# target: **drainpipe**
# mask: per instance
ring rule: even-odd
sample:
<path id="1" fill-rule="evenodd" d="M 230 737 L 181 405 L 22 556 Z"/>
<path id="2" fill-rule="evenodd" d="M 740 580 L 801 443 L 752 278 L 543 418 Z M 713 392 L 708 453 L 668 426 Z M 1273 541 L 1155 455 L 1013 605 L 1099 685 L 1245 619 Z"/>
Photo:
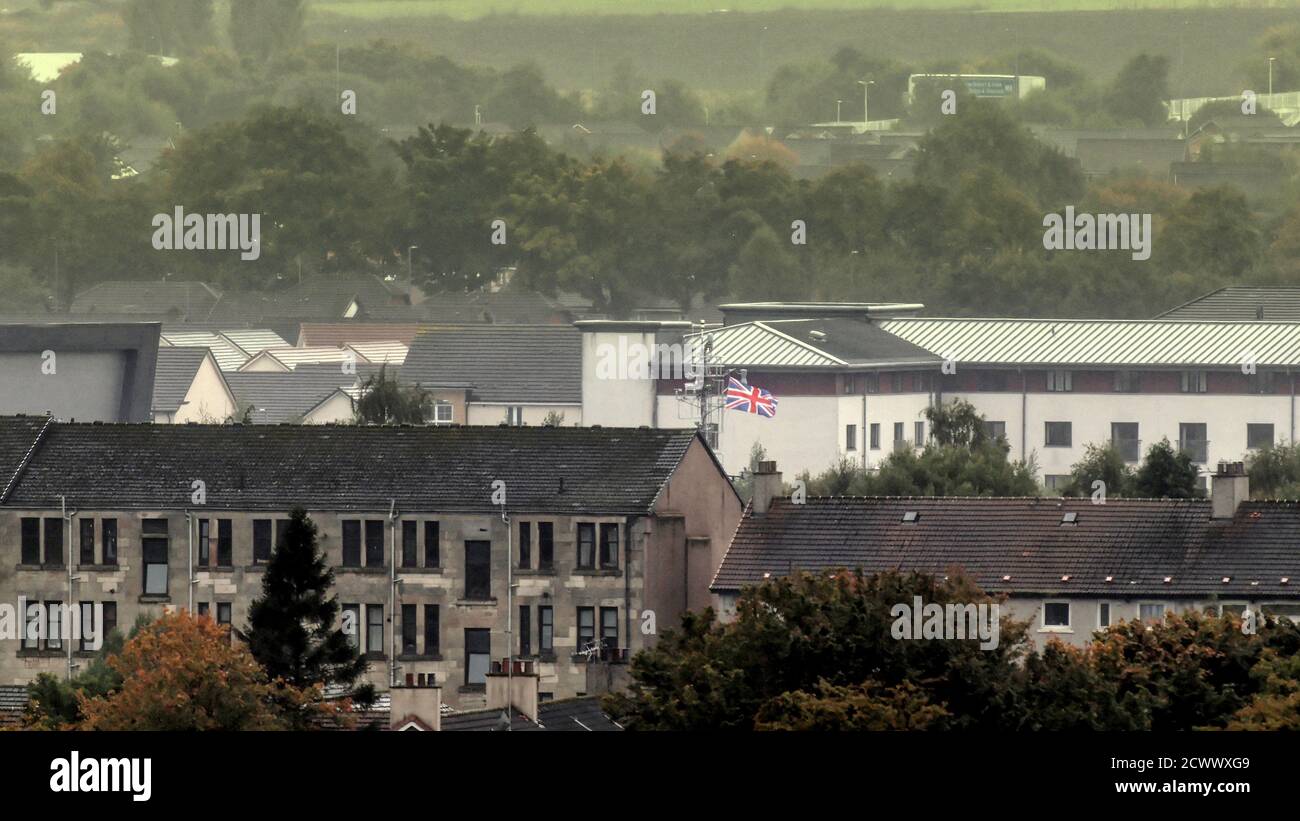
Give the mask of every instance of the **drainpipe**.
<path id="1" fill-rule="evenodd" d="M 66 497 L 60 495 L 62 526 L 64 534 L 65 562 L 67 581 L 66 586 L 64 618 L 60 620 L 60 631 L 68 633 L 68 638 L 65 644 L 67 672 L 67 680 L 71 681 L 74 669 L 72 651 L 72 631 L 67 629 L 68 625 L 64 625 L 64 619 L 71 620 L 72 616 L 73 585 L 76 578 L 73 573 L 72 559 L 71 520 L 75 513 L 69 515 L 66 504 Z"/>
<path id="2" fill-rule="evenodd" d="M 507 699 L 506 712 L 508 720 L 507 731 L 513 731 L 513 701 L 512 678 L 514 649 L 513 636 L 513 535 L 510 518 L 503 502 L 501 513 L 501 518 L 507 532 L 507 624 L 506 628 L 507 646 L 506 666 L 507 670 Z M 536 716 L 530 717 L 535 720 Z"/>
<path id="3" fill-rule="evenodd" d="M 624 615 L 625 627 L 624 640 L 630 649 L 632 632 L 630 609 L 630 558 L 632 546 L 632 530 L 637 517 L 633 516 L 628 516 L 625 521 L 624 555 L 623 560 L 624 584 Z"/>
<path id="4" fill-rule="evenodd" d="M 1024 370 L 1018 369 L 1022 384 L 1021 432 L 1021 461 L 1027 460 L 1027 383 Z"/>
<path id="5" fill-rule="evenodd" d="M 1295 414 L 1296 392 L 1295 377 L 1291 368 L 1288 368 L 1288 374 L 1290 378 L 1290 385 L 1291 389 L 1290 398 L 1290 441 L 1293 445 L 1295 441 L 1296 413 Z"/>
<path id="6" fill-rule="evenodd" d="M 195 520 L 191 511 L 185 510 L 187 524 L 188 562 L 188 576 L 187 580 L 188 596 L 188 612 L 194 613 L 194 589 L 197 584 L 194 568 L 194 536 Z"/>
<path id="7" fill-rule="evenodd" d="M 389 613 L 390 633 L 390 688 L 396 686 L 397 664 L 396 639 L 396 629 L 397 623 L 395 615 L 397 581 L 395 560 L 397 515 L 395 505 L 395 499 L 390 499 L 390 511 L 388 517 L 390 525 L 390 593 Z"/>

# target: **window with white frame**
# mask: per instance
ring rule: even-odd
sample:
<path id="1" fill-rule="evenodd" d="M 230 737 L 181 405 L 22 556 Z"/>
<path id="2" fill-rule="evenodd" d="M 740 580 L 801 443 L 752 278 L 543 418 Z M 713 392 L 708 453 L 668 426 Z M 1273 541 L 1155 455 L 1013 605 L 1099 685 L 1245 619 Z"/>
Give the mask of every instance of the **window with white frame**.
<path id="1" fill-rule="evenodd" d="M 1043 619 L 1042 623 L 1044 629 L 1068 629 L 1070 625 L 1070 603 L 1059 602 L 1045 602 L 1043 608 Z"/>
<path id="2" fill-rule="evenodd" d="M 1049 370 L 1047 373 L 1047 390 L 1051 392 L 1067 392 L 1072 391 L 1072 372 L 1068 370 Z"/>
<path id="3" fill-rule="evenodd" d="M 434 424 L 450 424 L 454 421 L 452 404 L 447 402 L 436 402 L 433 407 L 433 420 Z"/>

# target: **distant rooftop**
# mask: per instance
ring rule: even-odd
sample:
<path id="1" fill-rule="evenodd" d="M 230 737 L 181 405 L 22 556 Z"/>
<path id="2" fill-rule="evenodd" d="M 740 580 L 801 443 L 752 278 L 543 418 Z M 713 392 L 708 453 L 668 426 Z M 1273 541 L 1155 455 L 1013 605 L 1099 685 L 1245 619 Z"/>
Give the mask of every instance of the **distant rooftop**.
<path id="1" fill-rule="evenodd" d="M 1273 321 L 1300 322 L 1300 286 L 1251 286 L 1241 285 L 1220 288 L 1160 314 L 1155 318 L 1163 320 L 1245 321 Z"/>

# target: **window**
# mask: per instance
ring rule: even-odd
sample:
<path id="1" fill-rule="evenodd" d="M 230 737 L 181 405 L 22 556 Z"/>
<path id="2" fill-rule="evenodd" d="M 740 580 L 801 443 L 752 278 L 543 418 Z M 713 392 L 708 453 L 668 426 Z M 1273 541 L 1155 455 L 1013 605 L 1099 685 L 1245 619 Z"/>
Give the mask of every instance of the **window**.
<path id="1" fill-rule="evenodd" d="M 366 520 L 365 525 L 365 543 L 366 567 L 382 567 L 384 563 L 384 522 L 380 520 Z"/>
<path id="2" fill-rule="evenodd" d="M 23 649 L 34 650 L 39 649 L 41 639 L 44 637 L 44 612 L 41 602 L 28 602 L 26 609 L 26 621 L 22 645 Z"/>
<path id="3" fill-rule="evenodd" d="M 532 528 L 530 522 L 519 522 L 519 541 L 518 566 L 523 569 L 527 569 L 531 568 L 531 552 Z"/>
<path id="4" fill-rule="evenodd" d="M 147 519 L 142 522 L 142 550 L 144 566 L 144 594 L 148 596 L 166 596 L 168 592 L 168 523 L 166 519 Z"/>
<path id="5" fill-rule="evenodd" d="M 896 422 L 893 426 L 893 446 L 895 450 L 906 446 L 906 442 L 904 438 L 904 423 L 900 422 Z"/>
<path id="6" fill-rule="evenodd" d="M 1163 620 L 1165 612 L 1165 604 L 1139 604 L 1139 616 L 1141 621 L 1146 622 L 1158 622 Z"/>
<path id="7" fill-rule="evenodd" d="M 81 624 L 80 641 L 78 649 L 83 652 L 90 652 L 96 649 L 93 645 L 98 642 L 102 648 L 102 643 L 116 626 L 116 606 L 114 602 L 103 602 L 101 609 L 101 620 L 96 624 L 95 617 L 96 606 L 94 602 L 81 602 L 80 606 L 81 614 Z"/>
<path id="8" fill-rule="evenodd" d="M 880 427 L 879 423 L 871 423 L 869 428 L 870 444 L 870 448 L 877 451 L 880 447 Z"/>
<path id="9" fill-rule="evenodd" d="M 519 610 L 519 624 L 518 628 L 519 642 L 519 652 L 520 656 L 525 657 L 531 656 L 531 607 L 528 605 L 520 605 Z"/>
<path id="10" fill-rule="evenodd" d="M 595 629 L 595 609 L 591 607 L 577 607 L 577 624 L 578 628 L 577 641 L 577 648 L 579 652 L 586 652 L 594 643 L 596 634 Z"/>
<path id="11" fill-rule="evenodd" d="M 1005 421 L 984 421 L 984 433 L 989 439 L 996 440 L 1006 440 L 1006 425 Z"/>
<path id="12" fill-rule="evenodd" d="M 21 523 L 21 554 L 20 563 L 26 565 L 40 565 L 40 554 L 41 529 L 40 519 L 36 518 L 22 518 Z"/>
<path id="13" fill-rule="evenodd" d="M 1271 424 L 1259 423 L 1247 423 L 1247 449 L 1257 449 L 1271 447 L 1274 442 L 1274 426 Z"/>
<path id="14" fill-rule="evenodd" d="M 1008 382 L 1006 371 L 990 370 L 982 370 L 977 372 L 977 380 L 978 390 L 983 391 L 1006 391 Z"/>
<path id="15" fill-rule="evenodd" d="M 1180 450 L 1186 453 L 1193 462 L 1203 463 L 1207 461 L 1208 442 L 1207 435 L 1207 425 L 1203 423 L 1180 423 L 1179 446 Z"/>
<path id="16" fill-rule="evenodd" d="M 599 560 L 601 568 L 617 568 L 618 562 L 619 525 L 615 523 L 601 523 L 600 532 Z"/>
<path id="17" fill-rule="evenodd" d="M 1142 376 L 1141 372 L 1131 371 L 1116 371 L 1114 374 L 1114 391 L 1124 393 L 1137 393 L 1141 391 L 1142 387 Z"/>
<path id="18" fill-rule="evenodd" d="M 553 608 L 549 606 L 538 606 L 538 646 L 539 654 L 543 656 L 550 656 L 554 654 L 553 639 L 554 628 L 553 621 Z"/>
<path id="19" fill-rule="evenodd" d="M 103 519 L 101 523 L 102 561 L 103 565 L 116 565 L 118 560 L 117 553 L 117 519 Z"/>
<path id="20" fill-rule="evenodd" d="M 253 520 L 253 563 L 264 563 L 270 561 L 272 550 L 272 521 L 267 519 Z"/>
<path id="21" fill-rule="evenodd" d="M 276 519 L 274 525 L 274 543 L 276 550 L 282 545 L 285 534 L 291 522 L 289 519 Z"/>
<path id="22" fill-rule="evenodd" d="M 216 617 L 217 624 L 227 626 L 232 625 L 232 603 L 228 602 L 217 602 L 216 607 L 217 619 Z"/>
<path id="23" fill-rule="evenodd" d="M 208 616 L 210 612 L 210 603 L 206 602 L 199 602 L 197 605 L 197 615 L 202 616 Z"/>
<path id="24" fill-rule="evenodd" d="M 361 523 L 357 520 L 343 520 L 342 525 L 342 563 L 344 567 L 359 567 L 361 563 Z"/>
<path id="25" fill-rule="evenodd" d="M 874 394 L 879 392 L 879 375 L 874 373 L 862 375 L 864 390 L 865 393 Z"/>
<path id="26" fill-rule="evenodd" d="M 79 545 L 79 565 L 93 565 L 95 561 L 95 523 L 93 519 L 82 519 L 79 523 L 80 540 Z"/>
<path id="27" fill-rule="evenodd" d="M 914 445 L 919 448 L 924 446 L 926 438 L 926 423 L 923 421 L 916 421 L 914 424 Z"/>
<path id="28" fill-rule="evenodd" d="M 891 374 L 891 392 L 895 393 L 899 393 L 903 392 L 903 374 L 900 372 L 895 372 Z"/>
<path id="29" fill-rule="evenodd" d="M 198 522 L 197 564 L 201 567 L 207 567 L 210 563 L 210 529 L 209 520 L 201 518 Z"/>
<path id="30" fill-rule="evenodd" d="M 231 567 L 233 563 L 233 548 L 232 521 L 228 519 L 218 519 L 217 524 L 217 566 L 222 567 Z"/>
<path id="31" fill-rule="evenodd" d="M 1045 602 L 1043 609 L 1043 628 L 1068 628 L 1070 624 L 1070 606 L 1068 602 Z"/>
<path id="32" fill-rule="evenodd" d="M 62 518 L 47 518 L 43 520 L 44 526 L 44 563 L 48 565 L 62 565 L 64 561 L 63 544 L 63 535 L 64 527 Z"/>
<path id="33" fill-rule="evenodd" d="M 1109 627 L 1111 624 L 1111 618 L 1110 605 L 1107 601 L 1098 604 L 1098 626 L 1101 628 Z"/>
<path id="34" fill-rule="evenodd" d="M 402 521 L 402 568 L 412 568 L 417 566 L 418 546 L 418 536 L 417 521 Z"/>
<path id="35" fill-rule="evenodd" d="M 1269 371 L 1259 371 L 1249 375 L 1249 392 L 1257 394 L 1271 394 L 1275 392 L 1274 381 L 1275 372 Z"/>
<path id="36" fill-rule="evenodd" d="M 1072 476 L 1068 474 L 1062 475 L 1053 475 L 1049 474 L 1044 476 L 1044 485 L 1047 490 L 1058 494 L 1071 484 L 1072 480 Z"/>
<path id="37" fill-rule="evenodd" d="M 61 601 L 47 601 L 45 604 L 47 620 L 46 648 L 52 650 L 62 648 L 62 632 L 64 628 L 63 618 L 64 607 Z"/>
<path id="38" fill-rule="evenodd" d="M 1072 440 L 1072 422 L 1056 422 L 1050 421 L 1045 423 L 1045 446 L 1052 447 L 1070 447 Z"/>
<path id="39" fill-rule="evenodd" d="M 510 426 L 521 426 L 524 424 L 523 419 L 523 408 L 520 406 L 509 406 L 507 409 L 507 424 Z"/>
<path id="40" fill-rule="evenodd" d="M 548 570 L 553 566 L 553 522 L 538 522 L 538 543 L 539 569 Z"/>
<path id="41" fill-rule="evenodd" d="M 490 558 L 490 541 L 467 541 L 465 545 L 466 559 L 466 589 L 465 596 L 467 600 L 478 601 L 485 601 L 491 599 L 490 586 L 491 577 Z"/>
<path id="42" fill-rule="evenodd" d="M 417 606 L 413 604 L 401 604 L 401 654 L 406 655 L 413 655 L 417 653 Z"/>
<path id="43" fill-rule="evenodd" d="M 382 604 L 367 604 L 366 609 L 366 652 L 370 654 L 383 654 L 384 630 L 384 609 Z"/>
<path id="44" fill-rule="evenodd" d="M 1068 370 L 1051 370 L 1047 371 L 1046 388 L 1048 392 L 1067 392 L 1072 391 L 1072 372 Z"/>
<path id="45" fill-rule="evenodd" d="M 360 629 L 361 619 L 360 604 L 343 604 L 341 610 L 341 630 L 355 649 L 360 650 Z"/>
<path id="46" fill-rule="evenodd" d="M 435 604 L 426 604 L 424 607 L 425 655 L 433 657 L 440 655 L 440 619 L 439 606 Z"/>
<path id="47" fill-rule="evenodd" d="M 490 633 L 489 629 L 468 628 L 464 630 L 466 685 L 485 685 L 489 668 L 490 650 Z"/>
<path id="48" fill-rule="evenodd" d="M 434 406 L 433 420 L 435 424 L 451 424 L 453 421 L 453 407 L 450 403 L 444 402 L 437 402 Z"/>
<path id="49" fill-rule="evenodd" d="M 855 451 L 857 448 L 857 426 L 854 424 L 849 424 L 845 426 L 845 449 L 848 451 Z"/>
<path id="50" fill-rule="evenodd" d="M 619 649 L 618 609 L 611 607 L 601 607 L 600 612 L 601 646 L 607 651 Z"/>
<path id="51" fill-rule="evenodd" d="M 1181 391 L 1185 393 L 1204 393 L 1207 389 L 1207 375 L 1205 371 L 1201 370 L 1192 370 L 1181 372 Z"/>
<path id="52" fill-rule="evenodd" d="M 577 568 L 594 568 L 595 554 L 595 525 L 591 523 L 578 523 L 577 528 Z"/>
<path id="53" fill-rule="evenodd" d="M 845 376 L 843 379 L 843 394 L 850 395 L 855 392 L 855 384 L 853 376 Z"/>
<path id="54" fill-rule="evenodd" d="M 1141 452 L 1139 434 L 1139 424 L 1128 422 L 1116 422 L 1111 424 L 1111 444 L 1125 462 L 1133 463 L 1140 461 Z"/>
<path id="55" fill-rule="evenodd" d="M 426 521 L 424 528 L 424 566 L 430 568 L 437 568 L 440 563 L 440 530 L 438 521 Z"/>

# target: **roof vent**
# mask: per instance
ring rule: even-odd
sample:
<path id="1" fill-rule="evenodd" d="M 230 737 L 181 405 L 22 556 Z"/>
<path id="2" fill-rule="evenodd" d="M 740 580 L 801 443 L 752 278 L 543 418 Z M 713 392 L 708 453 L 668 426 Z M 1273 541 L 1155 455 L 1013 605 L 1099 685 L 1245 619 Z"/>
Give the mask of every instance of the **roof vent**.
<path id="1" fill-rule="evenodd" d="M 1106 576 L 1104 580 L 1107 584 L 1113 582 L 1114 578 L 1113 576 Z"/>
<path id="2" fill-rule="evenodd" d="M 905 511 L 901 521 L 903 523 L 916 523 L 919 519 L 919 511 Z"/>
<path id="3" fill-rule="evenodd" d="M 1172 581 L 1172 577 L 1168 576 L 1167 576 L 1163 578 L 1163 583 L 1166 584 L 1170 584 Z"/>
<path id="4" fill-rule="evenodd" d="M 1222 578 L 1222 583 L 1226 584 L 1231 582 L 1231 577 L 1229 576 L 1225 576 L 1223 577 Z"/>
<path id="5" fill-rule="evenodd" d="M 1078 521 L 1078 513 L 1071 511 L 1063 514 L 1061 521 L 1061 525 L 1076 525 Z"/>
<path id="6" fill-rule="evenodd" d="M 1062 575 L 1061 580 L 1061 582 L 1069 582 L 1069 581 L 1071 577 L 1067 574 L 1066 575 Z"/>
<path id="7" fill-rule="evenodd" d="M 808 333 L 811 340 L 819 342 L 823 341 L 827 338 L 827 334 L 825 332 L 818 330 L 813 330 Z"/>

